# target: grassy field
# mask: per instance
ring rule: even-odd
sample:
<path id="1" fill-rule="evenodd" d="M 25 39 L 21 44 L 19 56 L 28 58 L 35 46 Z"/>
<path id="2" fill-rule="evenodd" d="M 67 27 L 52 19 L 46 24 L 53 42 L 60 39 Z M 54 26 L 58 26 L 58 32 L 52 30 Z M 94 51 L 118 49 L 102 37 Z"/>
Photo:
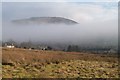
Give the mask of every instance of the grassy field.
<path id="1" fill-rule="evenodd" d="M 118 72 L 118 60 L 117 55 L 109 54 L 95 54 L 89 53 L 71 52 L 55 51 L 51 51 L 33 50 L 21 49 L 13 48 L 15 49 L 2 48 L 2 63 L 5 65 L 2 65 L 2 77 L 5 78 L 79 78 L 77 77 L 82 78 L 117 78 L 119 77 Z"/>

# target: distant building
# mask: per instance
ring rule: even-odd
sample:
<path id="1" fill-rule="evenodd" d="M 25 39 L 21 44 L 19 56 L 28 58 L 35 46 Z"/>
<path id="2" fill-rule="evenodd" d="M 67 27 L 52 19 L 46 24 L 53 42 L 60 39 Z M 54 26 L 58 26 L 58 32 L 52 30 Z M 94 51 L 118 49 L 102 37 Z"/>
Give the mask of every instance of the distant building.
<path id="1" fill-rule="evenodd" d="M 4 47 L 10 48 L 14 48 L 16 47 L 12 44 L 9 44 L 5 43 Z"/>
<path id="2" fill-rule="evenodd" d="M 9 45 L 5 47 L 9 48 L 14 48 L 16 46 Z"/>

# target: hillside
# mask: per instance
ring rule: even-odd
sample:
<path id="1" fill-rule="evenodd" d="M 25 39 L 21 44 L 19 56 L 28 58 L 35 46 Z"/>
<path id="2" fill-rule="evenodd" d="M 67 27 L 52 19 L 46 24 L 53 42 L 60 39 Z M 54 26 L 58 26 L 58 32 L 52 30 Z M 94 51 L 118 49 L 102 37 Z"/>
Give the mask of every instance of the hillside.
<path id="1" fill-rule="evenodd" d="M 3 78 L 79 78 L 77 77 L 82 78 L 118 78 L 118 64 L 117 55 L 109 55 L 87 53 L 71 52 L 55 51 L 51 51 L 33 50 L 23 49 L 15 48 L 13 49 L 3 48 L 2 51 L 3 52 L 2 57 L 2 62 L 4 65 L 2 66 L 2 70 Z"/>
<path id="2" fill-rule="evenodd" d="M 78 23 L 72 20 L 61 17 L 30 17 L 32 18 L 24 19 L 14 20 L 11 22 L 18 24 L 28 24 L 26 25 L 31 24 L 70 24 L 68 25 L 78 24 Z"/>

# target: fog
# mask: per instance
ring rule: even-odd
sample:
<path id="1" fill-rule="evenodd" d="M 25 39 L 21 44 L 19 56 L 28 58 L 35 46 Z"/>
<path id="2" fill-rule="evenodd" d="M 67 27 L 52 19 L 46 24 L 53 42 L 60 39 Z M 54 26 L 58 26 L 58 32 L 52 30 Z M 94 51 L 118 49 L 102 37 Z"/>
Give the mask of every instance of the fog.
<path id="1" fill-rule="evenodd" d="M 99 40 L 102 44 L 107 42 L 107 44 L 113 43 L 111 44 L 116 44 L 117 40 L 117 33 L 118 35 L 117 29 L 117 21 L 111 21 L 107 22 L 101 22 L 99 25 L 98 23 L 94 24 L 80 25 L 81 24 L 74 25 L 70 25 L 56 24 L 34 25 L 18 25 L 10 23 L 7 23 L 3 24 L 3 40 L 7 40 L 11 39 L 18 42 L 29 41 L 29 40 L 35 42 L 39 42 L 56 43 L 62 43 L 77 44 L 81 44 L 86 43 L 90 44 L 91 42 L 94 43 L 98 42 Z M 116 23 L 116 24 L 112 24 L 115 23 Z"/>
<path id="2" fill-rule="evenodd" d="M 107 3 L 107 7 L 102 7 L 106 5 L 104 2 L 104 5 L 102 4 L 97 5 L 97 3 L 3 3 L 3 30 L 2 28 L 3 41 L 6 41 L 11 39 L 18 42 L 29 41 L 29 40 L 35 42 L 54 43 L 73 44 L 103 44 L 116 45 L 117 47 L 118 37 L 118 27 L 117 12 L 117 8 L 114 6 L 108 6 L 109 3 Z M 45 17 L 43 16 L 50 17 L 64 17 L 75 21 L 79 23 L 80 24 L 75 25 L 71 25 L 55 24 L 34 25 L 16 25 L 10 22 L 13 21 L 11 20 L 30 18 L 31 17 Z"/>

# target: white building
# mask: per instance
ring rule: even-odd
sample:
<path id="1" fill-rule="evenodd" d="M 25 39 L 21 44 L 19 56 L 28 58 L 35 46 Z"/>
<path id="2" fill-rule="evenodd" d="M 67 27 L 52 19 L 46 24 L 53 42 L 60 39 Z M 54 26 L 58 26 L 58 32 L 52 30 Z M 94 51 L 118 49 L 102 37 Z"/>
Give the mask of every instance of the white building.
<path id="1" fill-rule="evenodd" d="M 10 48 L 15 48 L 15 47 L 13 44 L 9 45 L 11 44 L 7 45 L 9 44 L 5 44 L 5 47 Z"/>

